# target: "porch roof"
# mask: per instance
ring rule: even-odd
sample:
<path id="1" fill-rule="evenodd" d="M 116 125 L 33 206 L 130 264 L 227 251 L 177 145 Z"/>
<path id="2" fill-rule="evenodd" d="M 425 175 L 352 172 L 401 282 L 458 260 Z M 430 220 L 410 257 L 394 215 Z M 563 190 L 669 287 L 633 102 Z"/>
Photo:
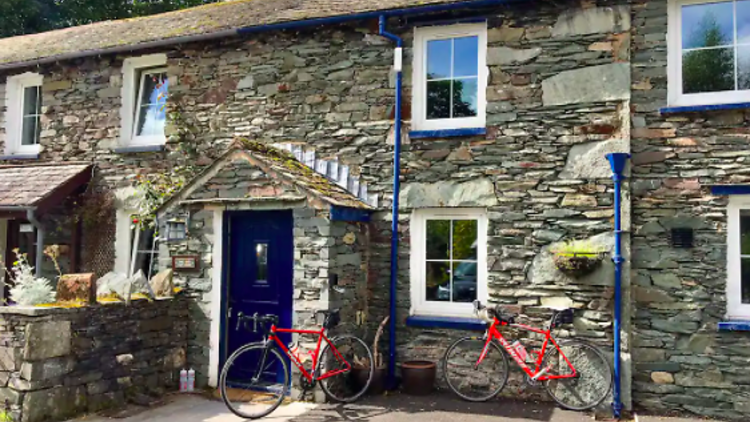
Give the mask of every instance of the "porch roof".
<path id="1" fill-rule="evenodd" d="M 162 205 L 158 212 L 160 214 L 178 204 L 196 204 L 283 201 L 297 201 L 307 199 L 317 205 L 326 204 L 330 206 L 371 211 L 372 207 L 353 194 L 297 160 L 294 155 L 284 150 L 246 139 L 239 138 L 234 140 L 226 152 L 211 165 L 194 178 L 179 192 Z M 226 166 L 236 159 L 246 160 L 283 185 L 296 187 L 296 193 L 278 196 L 278 192 L 249 192 L 243 197 L 226 198 L 218 197 L 196 199 L 190 196 L 199 188 L 205 185 Z"/>
<path id="2" fill-rule="evenodd" d="M 25 212 L 27 210 L 43 211 L 59 203 L 66 197 L 85 184 L 90 181 L 92 165 L 87 163 L 77 163 L 73 164 L 53 164 L 14 166 L 0 166 L 0 215 Z"/>

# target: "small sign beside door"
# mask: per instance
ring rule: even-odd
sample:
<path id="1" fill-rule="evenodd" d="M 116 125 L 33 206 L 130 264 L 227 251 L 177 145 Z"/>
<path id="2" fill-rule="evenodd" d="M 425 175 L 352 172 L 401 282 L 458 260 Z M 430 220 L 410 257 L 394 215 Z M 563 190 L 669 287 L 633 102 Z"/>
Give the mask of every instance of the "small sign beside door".
<path id="1" fill-rule="evenodd" d="M 188 256 L 172 256 L 172 267 L 174 271 L 195 271 L 199 269 L 199 257 L 196 255 L 192 255 Z"/>

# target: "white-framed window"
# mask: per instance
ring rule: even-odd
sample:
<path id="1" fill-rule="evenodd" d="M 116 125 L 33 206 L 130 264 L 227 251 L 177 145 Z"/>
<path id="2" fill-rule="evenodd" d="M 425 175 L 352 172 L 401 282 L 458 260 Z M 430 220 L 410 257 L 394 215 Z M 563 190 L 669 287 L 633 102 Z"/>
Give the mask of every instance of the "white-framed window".
<path id="1" fill-rule="evenodd" d="M 727 231 L 728 246 L 727 255 L 727 316 L 731 319 L 750 319 L 750 195 L 734 195 L 729 197 Z"/>
<path id="2" fill-rule="evenodd" d="M 146 222 L 133 223 L 131 230 L 131 240 L 130 244 L 131 256 L 130 275 L 133 275 L 141 271 L 149 281 L 158 271 L 158 261 L 159 253 L 157 244 L 158 240 L 156 228 L 149 226 Z"/>
<path id="3" fill-rule="evenodd" d="M 121 135 L 121 144 L 129 146 L 142 146 L 163 145 L 166 141 L 165 131 L 167 114 L 166 103 L 168 98 L 169 82 L 166 66 L 166 54 L 155 54 L 139 57 L 126 59 L 123 66 L 123 78 L 121 118 L 122 122 Z"/>
<path id="4" fill-rule="evenodd" d="M 117 210 L 115 249 L 115 272 L 131 276 L 141 270 L 148 280 L 159 271 L 158 261 L 159 255 L 157 230 L 145 222 L 137 221 L 128 210 Z"/>
<path id="5" fill-rule="evenodd" d="M 418 315 L 473 317 L 473 301 L 478 299 L 486 304 L 488 298 L 487 279 L 487 237 L 488 223 L 486 209 L 475 209 L 446 208 L 417 210 L 412 213 L 410 226 L 411 234 L 411 314 Z"/>
<path id="6" fill-rule="evenodd" d="M 487 27 L 485 23 L 415 28 L 414 44 L 412 125 L 414 130 L 435 130 L 485 127 L 486 122 L 486 93 L 488 70 L 486 65 L 487 45 Z"/>
<path id="7" fill-rule="evenodd" d="M 750 2 L 746 0 L 669 0 L 668 61 L 668 78 L 669 104 L 673 106 L 691 106 L 746 102 L 750 101 Z"/>
<path id="8" fill-rule="evenodd" d="M 39 142 L 41 131 L 42 97 L 42 88 L 43 76 L 36 73 L 24 73 L 24 74 L 8 77 L 7 83 L 6 148 L 6 155 L 38 154 L 40 150 Z"/>

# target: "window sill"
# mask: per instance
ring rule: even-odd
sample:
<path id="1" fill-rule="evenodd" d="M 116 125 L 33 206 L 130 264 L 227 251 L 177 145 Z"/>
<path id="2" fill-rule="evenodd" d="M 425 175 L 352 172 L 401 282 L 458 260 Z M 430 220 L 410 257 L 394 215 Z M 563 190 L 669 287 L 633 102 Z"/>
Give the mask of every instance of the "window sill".
<path id="1" fill-rule="evenodd" d="M 736 320 L 734 321 L 723 321 L 718 323 L 718 331 L 750 331 L 750 320 Z"/>
<path id="2" fill-rule="evenodd" d="M 746 195 L 750 194 L 750 185 L 714 185 L 710 187 L 712 195 L 722 196 L 727 195 Z"/>
<path id="3" fill-rule="evenodd" d="M 39 154 L 37 153 L 31 153 L 29 154 L 14 154 L 10 155 L 0 156 L 0 160 L 35 160 L 39 159 Z"/>
<path id="4" fill-rule="evenodd" d="M 487 324 L 481 320 L 473 318 L 451 317 L 428 316 L 422 315 L 415 315 L 407 318 L 406 325 L 411 327 L 432 328 L 442 328 L 464 330 L 483 331 L 487 329 Z"/>
<path id="5" fill-rule="evenodd" d="M 720 104 L 708 105 L 685 106 L 669 107 L 659 108 L 660 114 L 671 114 L 682 113 L 699 112 L 723 110 L 746 109 L 750 108 L 750 102 L 745 102 L 741 103 Z"/>
<path id="6" fill-rule="evenodd" d="M 451 129 L 435 130 L 413 131 L 409 131 L 409 138 L 412 139 L 439 138 L 485 135 L 486 133 L 486 128 L 482 127 L 483 128 L 471 128 Z"/>
<path id="7" fill-rule="evenodd" d="M 140 145 L 138 146 L 126 146 L 115 148 L 113 152 L 120 154 L 136 153 L 155 152 L 159 152 L 164 150 L 165 146 L 163 145 Z"/>

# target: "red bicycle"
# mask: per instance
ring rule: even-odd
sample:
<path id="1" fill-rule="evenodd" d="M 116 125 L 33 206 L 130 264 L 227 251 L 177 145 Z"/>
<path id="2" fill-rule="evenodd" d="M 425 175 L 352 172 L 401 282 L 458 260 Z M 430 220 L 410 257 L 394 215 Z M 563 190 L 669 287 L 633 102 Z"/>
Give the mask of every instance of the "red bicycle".
<path id="1" fill-rule="evenodd" d="M 552 335 L 552 331 L 561 324 L 573 323 L 573 310 L 569 309 L 554 312 L 547 329 L 539 329 L 522 324 L 516 324 L 514 316 L 502 314 L 501 308 L 488 308 L 475 301 L 475 313 L 490 324 L 483 337 L 467 337 L 459 339 L 448 348 L 443 361 L 445 378 L 452 391 L 465 400 L 474 401 L 485 401 L 497 396 L 507 383 L 509 373 L 508 354 L 518 364 L 525 374 L 527 382 L 532 385 L 542 382 L 551 397 L 564 408 L 581 411 L 595 407 L 609 395 L 612 387 L 612 371 L 608 360 L 598 348 L 586 342 L 569 339 L 557 341 Z M 540 350 L 528 350 L 518 341 L 510 343 L 503 336 L 498 328 L 504 326 L 528 331 L 544 337 Z M 498 346 L 498 342 L 503 346 L 504 351 Z"/>
<path id="2" fill-rule="evenodd" d="M 238 315 L 237 330 L 252 322 L 254 332 L 260 326 L 264 332 L 265 341 L 248 344 L 239 348 L 227 359 L 220 377 L 220 389 L 222 398 L 231 411 L 242 418 L 255 419 L 263 417 L 274 411 L 289 394 L 291 377 L 287 358 L 300 370 L 300 380 L 303 391 L 311 389 L 319 382 L 325 394 L 332 400 L 347 403 L 358 399 L 368 388 L 373 376 L 373 365 L 367 365 L 354 376 L 353 363 L 357 359 L 372 363 L 372 353 L 365 343 L 355 336 L 343 335 L 329 339 L 325 333 L 340 322 L 339 311 L 320 311 L 326 315 L 325 321 L 320 330 L 304 330 L 277 328 L 278 317 L 274 315 Z M 312 365 L 309 370 L 305 368 L 306 355 L 300 352 L 298 344 L 288 346 L 278 337 L 279 333 L 286 333 L 317 336 L 317 345 L 314 351 L 309 353 Z"/>

